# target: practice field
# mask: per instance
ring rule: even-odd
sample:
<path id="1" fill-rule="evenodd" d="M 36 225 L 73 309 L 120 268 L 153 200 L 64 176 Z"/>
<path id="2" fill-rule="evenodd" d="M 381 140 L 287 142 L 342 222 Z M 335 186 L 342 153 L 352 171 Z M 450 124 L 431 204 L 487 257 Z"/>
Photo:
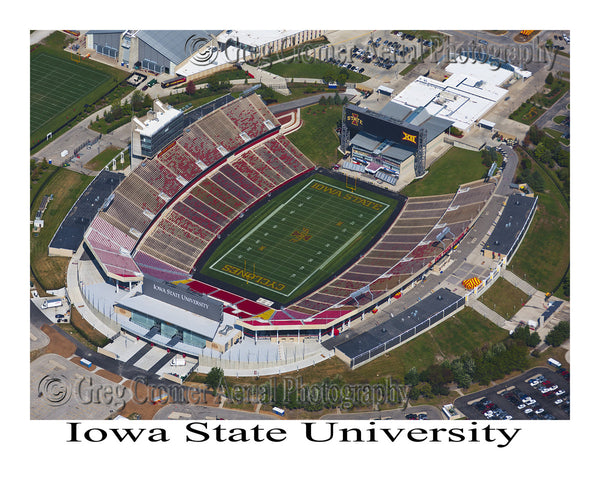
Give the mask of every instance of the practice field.
<path id="1" fill-rule="evenodd" d="M 110 79 L 109 75 L 73 61 L 43 53 L 31 58 L 30 71 L 30 132 L 32 136 L 39 131 L 48 123 L 95 89 Z"/>
<path id="2" fill-rule="evenodd" d="M 203 266 L 201 273 L 283 304 L 289 303 L 330 276 L 356 256 L 381 229 L 394 210 L 398 201 L 389 197 L 358 188 L 354 191 L 346 186 L 344 182 L 320 175 L 314 175 L 279 195 L 260 208 L 224 240 Z"/>

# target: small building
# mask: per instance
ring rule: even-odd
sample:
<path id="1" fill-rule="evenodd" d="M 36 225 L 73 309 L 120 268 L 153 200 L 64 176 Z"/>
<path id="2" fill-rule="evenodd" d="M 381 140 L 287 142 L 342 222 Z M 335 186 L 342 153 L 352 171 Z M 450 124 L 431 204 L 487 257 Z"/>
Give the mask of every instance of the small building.
<path id="1" fill-rule="evenodd" d="M 381 85 L 377 88 L 377 93 L 379 93 L 384 95 L 391 96 L 393 93 L 395 91 L 391 88 Z"/>

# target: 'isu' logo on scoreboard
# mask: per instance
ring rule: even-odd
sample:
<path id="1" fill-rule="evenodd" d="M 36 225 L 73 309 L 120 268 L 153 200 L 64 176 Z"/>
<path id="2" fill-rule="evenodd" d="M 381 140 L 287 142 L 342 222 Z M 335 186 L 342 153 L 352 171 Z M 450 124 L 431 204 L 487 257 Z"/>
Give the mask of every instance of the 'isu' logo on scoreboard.
<path id="1" fill-rule="evenodd" d="M 363 124 L 363 121 L 362 121 L 357 113 L 352 113 L 351 115 L 347 116 L 347 120 L 350 121 L 353 126 L 358 126 Z"/>
<path id="2" fill-rule="evenodd" d="M 402 141 L 407 141 L 415 144 L 417 143 L 416 138 L 416 134 L 410 134 L 404 131 L 403 132 L 402 131 L 403 135 Z"/>

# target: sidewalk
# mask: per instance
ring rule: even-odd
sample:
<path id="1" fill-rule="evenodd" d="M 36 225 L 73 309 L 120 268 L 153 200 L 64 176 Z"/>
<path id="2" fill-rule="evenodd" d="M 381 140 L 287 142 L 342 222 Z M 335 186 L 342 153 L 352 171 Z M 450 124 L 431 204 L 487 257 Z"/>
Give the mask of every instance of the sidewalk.
<path id="1" fill-rule="evenodd" d="M 510 283 L 521 290 L 529 296 L 533 296 L 538 290 L 532 286 L 528 283 L 520 278 L 512 272 L 508 270 L 503 270 L 502 276 Z"/>
<path id="2" fill-rule="evenodd" d="M 82 317 L 96 329 L 106 337 L 111 338 L 118 333 L 119 330 L 113 330 L 97 317 L 91 309 L 87 305 L 81 292 L 78 277 L 78 263 L 83 251 L 83 243 L 70 261 L 67 272 L 67 289 L 72 306 L 77 308 Z"/>
<path id="3" fill-rule="evenodd" d="M 506 320 L 501 316 L 478 300 L 470 300 L 468 306 L 469 306 L 489 320 L 491 321 L 503 329 L 505 326 Z"/>
<path id="4" fill-rule="evenodd" d="M 264 85 L 275 90 L 280 93 L 284 95 L 291 95 L 290 91 L 287 87 L 286 79 L 280 76 L 273 74 L 250 65 L 245 62 L 242 66 L 243 69 L 250 74 Z"/>

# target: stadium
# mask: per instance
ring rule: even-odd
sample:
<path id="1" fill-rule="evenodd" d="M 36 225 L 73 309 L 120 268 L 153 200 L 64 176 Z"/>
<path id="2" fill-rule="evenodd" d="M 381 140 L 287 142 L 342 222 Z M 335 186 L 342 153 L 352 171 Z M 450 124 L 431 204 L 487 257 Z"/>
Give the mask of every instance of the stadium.
<path id="1" fill-rule="evenodd" d="M 98 285 L 87 285 L 80 278 L 82 266 L 75 266 L 76 274 L 68 274 L 69 297 L 74 298 L 73 288 L 80 288 L 85 299 L 107 319 L 108 332 L 123 332 L 176 353 L 198 357 L 230 354 L 245 339 L 281 354 L 281 341 L 331 346 L 316 362 L 336 354 L 353 367 L 363 362 L 351 360 L 380 345 L 375 341 L 361 346 L 350 355 L 334 339 L 379 306 L 401 296 L 423 280 L 423 274 L 446 256 L 469 230 L 493 194 L 496 184 L 482 180 L 463 185 L 453 194 L 411 198 L 347 177 L 342 170 L 330 171 L 316 166 L 284 135 L 299 120 L 288 112 L 274 116 L 257 95 L 253 93 L 223 102 L 183 128 L 181 135 L 132 171 L 110 193 L 87 228 L 77 258 L 91 260 L 97 269 Z M 463 307 L 465 299 L 449 292 L 435 292 L 416 324 L 396 329 L 395 346 Z M 379 114 L 360 111 L 376 120 L 386 120 Z M 395 126 L 403 121 L 391 119 L 386 127 Z M 417 149 L 411 150 L 411 159 L 418 157 Z M 443 132 L 446 124 L 433 126 Z"/>

